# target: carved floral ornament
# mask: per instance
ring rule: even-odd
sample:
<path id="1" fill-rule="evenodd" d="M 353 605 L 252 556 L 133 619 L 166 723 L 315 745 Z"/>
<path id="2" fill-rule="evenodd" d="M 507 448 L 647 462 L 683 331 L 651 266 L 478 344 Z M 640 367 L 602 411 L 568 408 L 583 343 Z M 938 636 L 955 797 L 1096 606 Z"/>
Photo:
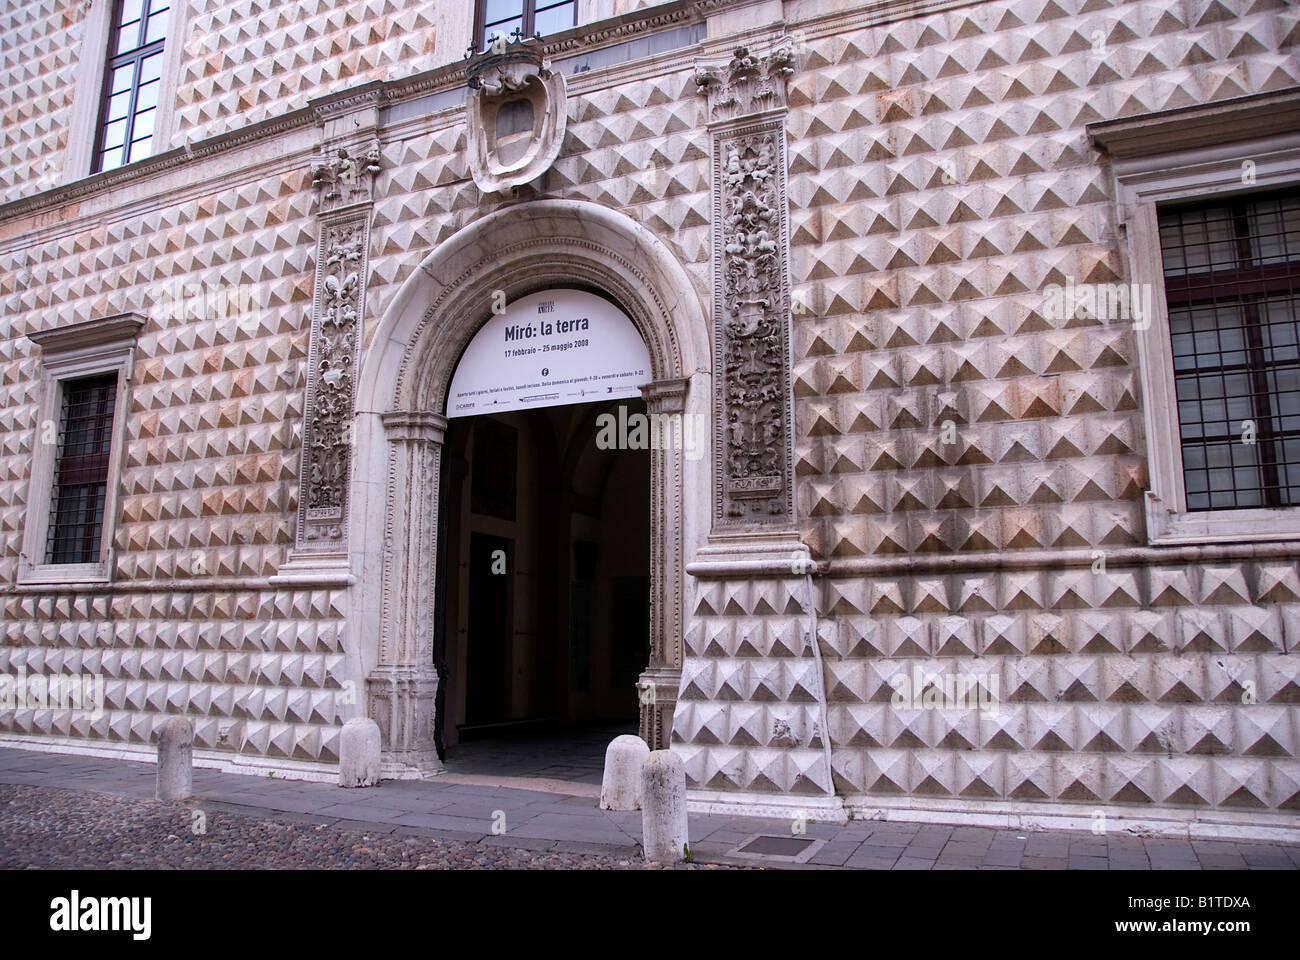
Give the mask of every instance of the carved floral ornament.
<path id="1" fill-rule="evenodd" d="M 716 67 L 697 67 L 695 77 L 699 92 L 707 97 L 711 122 L 746 116 L 784 107 L 786 103 L 786 79 L 794 73 L 795 59 L 791 43 L 785 42 L 760 57 L 753 54 L 747 46 L 737 46 L 729 63 Z"/>
<path id="2" fill-rule="evenodd" d="M 769 131 L 728 139 L 721 144 L 723 215 L 721 224 L 723 299 L 721 350 L 725 375 L 723 395 L 725 467 L 729 517 L 743 518 L 760 512 L 769 516 L 783 514 L 788 478 L 784 453 L 788 428 L 785 380 L 785 314 L 776 164 L 779 151 L 778 132 Z"/>
<path id="3" fill-rule="evenodd" d="M 355 203 L 369 202 L 372 198 L 373 177 L 382 170 L 379 140 L 372 140 L 363 154 L 356 148 L 340 146 L 331 152 L 327 151 L 323 159 L 313 164 L 311 171 L 313 184 L 319 191 L 322 210 L 345 206 Z"/>
<path id="4" fill-rule="evenodd" d="M 536 38 L 493 46 L 489 52 L 470 58 L 466 73 L 470 92 L 467 99 L 468 157 L 472 178 L 483 193 L 503 193 L 528 184 L 549 170 L 559 154 L 567 124 L 567 90 L 564 78 L 543 61 L 540 42 Z"/>
<path id="5" fill-rule="evenodd" d="M 714 351 L 720 362 L 715 370 L 715 469 L 720 480 L 714 520 L 723 524 L 785 523 L 792 514 L 792 406 L 789 387 L 788 281 L 786 221 L 784 122 L 780 114 L 786 104 L 786 80 L 793 71 L 793 53 L 788 45 L 779 45 L 760 57 L 744 46 L 736 48 L 729 63 L 696 69 L 699 92 L 708 97 L 713 144 L 714 240 Z"/>
<path id="6" fill-rule="evenodd" d="M 306 440 L 306 478 L 304 498 L 305 540 L 338 540 L 342 535 L 350 446 L 348 431 L 351 420 L 355 383 L 355 364 L 365 236 L 364 223 L 354 221 L 326 227 L 322 247 L 324 256 L 321 285 L 319 318 L 313 352 L 312 371 L 314 383 L 313 405 Z"/>

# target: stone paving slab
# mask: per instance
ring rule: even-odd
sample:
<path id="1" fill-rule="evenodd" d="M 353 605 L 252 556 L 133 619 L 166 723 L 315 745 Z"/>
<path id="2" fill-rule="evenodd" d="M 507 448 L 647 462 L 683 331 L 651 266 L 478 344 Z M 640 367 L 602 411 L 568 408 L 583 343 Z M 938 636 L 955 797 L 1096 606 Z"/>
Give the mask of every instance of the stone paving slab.
<path id="1" fill-rule="evenodd" d="M 432 837 L 534 852 L 639 856 L 641 818 L 638 812 L 600 811 L 586 784 L 558 784 L 570 793 L 517 788 L 508 781 L 463 783 L 456 780 L 386 781 L 370 789 L 348 790 L 329 784 L 196 768 L 194 805 L 206 810 L 312 825 L 326 824 L 383 835 Z M 740 858 L 732 855 L 737 846 L 757 835 L 791 836 L 791 821 L 771 818 L 691 814 L 692 856 L 701 862 L 794 869 L 872 869 L 921 870 L 978 869 L 1087 870 L 1110 869 L 1165 870 L 1300 869 L 1300 845 L 1071 832 L 1048 832 L 892 821 L 809 822 L 803 825 L 808 839 L 826 841 L 805 865 L 782 857 Z M 0 748 L 0 784 L 47 787 L 152 800 L 155 780 L 154 765 L 137 761 L 92 758 Z M 506 833 L 493 835 L 494 811 L 504 811 Z"/>

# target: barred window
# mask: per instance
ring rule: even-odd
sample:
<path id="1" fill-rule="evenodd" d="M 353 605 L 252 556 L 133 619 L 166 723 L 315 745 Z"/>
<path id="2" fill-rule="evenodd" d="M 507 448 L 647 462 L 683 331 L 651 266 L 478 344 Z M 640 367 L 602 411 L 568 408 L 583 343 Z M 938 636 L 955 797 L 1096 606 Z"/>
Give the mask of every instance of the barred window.
<path id="1" fill-rule="evenodd" d="M 1300 190 L 1290 190 L 1160 209 L 1159 223 L 1188 511 L 1292 506 L 1300 503 Z"/>
<path id="2" fill-rule="evenodd" d="M 46 563 L 91 563 L 99 561 L 108 479 L 112 428 L 117 382 L 116 373 L 69 381 L 63 383 L 55 482 L 48 527 Z"/>
<path id="3" fill-rule="evenodd" d="M 108 171 L 150 155 L 162 83 L 163 49 L 171 11 L 170 0 L 118 0 L 112 25 L 92 172 Z"/>
<path id="4" fill-rule="evenodd" d="M 545 36 L 573 27 L 576 23 L 576 0 L 479 0 L 477 9 L 478 35 L 483 49 L 489 45 L 494 34 L 500 34 L 509 40 L 516 30 L 524 38 L 539 34 Z"/>

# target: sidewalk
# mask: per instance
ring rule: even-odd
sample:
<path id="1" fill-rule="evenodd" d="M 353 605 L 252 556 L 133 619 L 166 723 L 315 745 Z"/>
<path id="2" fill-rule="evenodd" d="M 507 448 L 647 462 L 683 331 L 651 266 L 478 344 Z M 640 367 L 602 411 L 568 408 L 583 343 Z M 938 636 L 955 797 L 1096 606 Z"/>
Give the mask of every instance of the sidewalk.
<path id="1" fill-rule="evenodd" d="M 1035 832 L 880 821 L 853 822 L 843 825 L 807 823 L 805 835 L 793 836 L 789 820 L 691 814 L 690 848 L 695 861 L 773 868 L 968 869 L 1295 869 L 1300 866 L 1300 846 L 1252 842 L 1184 840 L 1070 832 Z M 208 812 L 364 830 L 369 834 L 406 834 L 539 851 L 640 856 L 641 813 L 605 812 L 596 807 L 597 788 L 582 783 L 554 783 L 544 790 L 484 784 L 481 777 L 448 775 L 424 782 L 385 781 L 374 788 L 347 790 L 332 785 L 195 769 L 193 806 Z M 0 748 L 0 783 L 80 791 L 148 801 L 154 797 L 155 769 L 152 764 Z"/>

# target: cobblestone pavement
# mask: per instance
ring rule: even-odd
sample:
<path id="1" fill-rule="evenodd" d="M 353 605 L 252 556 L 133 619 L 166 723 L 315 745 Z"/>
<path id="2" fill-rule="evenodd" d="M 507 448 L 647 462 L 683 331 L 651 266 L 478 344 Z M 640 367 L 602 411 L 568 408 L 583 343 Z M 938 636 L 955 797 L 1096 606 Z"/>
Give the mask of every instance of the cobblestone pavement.
<path id="1" fill-rule="evenodd" d="M 598 810 L 593 785 L 543 779 L 502 781 L 480 776 L 446 774 L 428 781 L 387 781 L 368 789 L 346 790 L 334 785 L 196 768 L 193 800 L 178 806 L 154 802 L 155 768 L 152 763 L 0 748 L 0 866 L 164 866 L 228 866 L 384 866 L 641 868 L 641 813 Z M 740 866 L 914 870 L 991 869 L 1300 869 L 1300 844 L 1159 837 L 1135 833 L 1116 816 L 1105 835 L 1061 830 L 1013 829 L 875 820 L 839 824 L 807 822 L 803 837 L 792 837 L 792 820 L 696 814 L 690 816 L 692 867 L 719 863 Z M 207 837 L 195 838 L 190 827 L 195 809 L 207 815 Z M 743 857 L 740 849 L 760 836 L 767 837 L 762 857 Z M 782 846 L 803 846 L 801 853 L 781 852 Z"/>
<path id="2" fill-rule="evenodd" d="M 620 870 L 648 868 L 639 857 L 562 852 L 436 838 L 410 828 L 376 824 L 363 829 L 350 829 L 304 819 L 291 823 L 292 813 L 269 818 L 204 811 L 201 822 L 194 817 L 200 807 L 40 787 L 0 786 L 0 869 L 585 869 Z M 731 869 L 716 865 L 683 864 L 677 869 Z"/>

